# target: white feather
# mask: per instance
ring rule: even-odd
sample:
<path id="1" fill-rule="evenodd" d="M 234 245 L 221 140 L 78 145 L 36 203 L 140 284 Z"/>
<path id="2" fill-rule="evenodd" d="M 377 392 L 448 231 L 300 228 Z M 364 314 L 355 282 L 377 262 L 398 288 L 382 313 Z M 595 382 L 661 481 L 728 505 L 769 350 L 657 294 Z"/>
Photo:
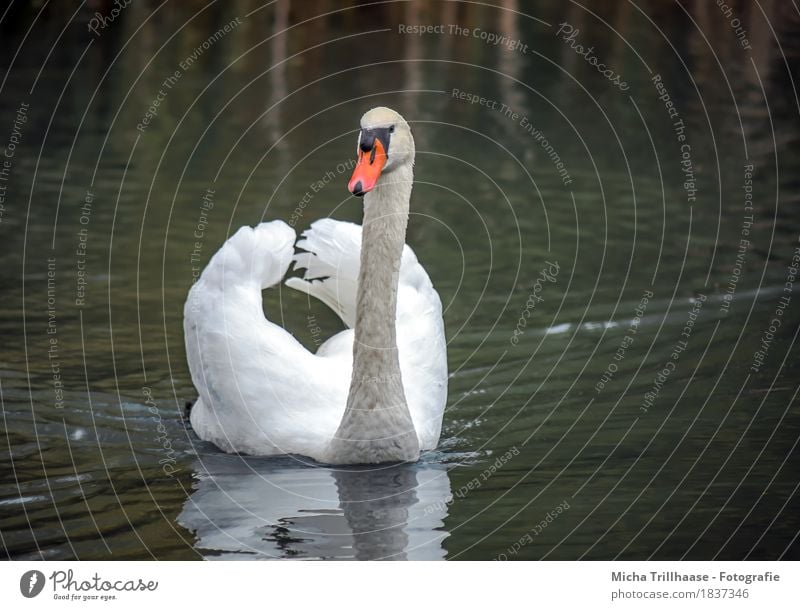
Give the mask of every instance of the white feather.
<path id="1" fill-rule="evenodd" d="M 319 460 L 343 417 L 351 377 L 353 331 L 348 329 L 330 338 L 313 355 L 282 328 L 263 315 L 261 289 L 278 284 L 291 264 L 295 231 L 279 220 L 241 229 L 216 253 L 189 294 L 184 310 L 185 339 L 190 372 L 200 396 L 191 413 L 191 423 L 198 435 L 227 451 L 257 455 L 302 454 Z M 433 449 L 438 441 L 447 391 L 446 348 L 440 298 L 413 252 L 406 244 L 402 255 L 397 304 L 397 340 L 404 391 L 421 449 Z M 325 218 L 314 223 L 296 245 L 306 251 L 294 255 L 296 267 L 305 269 L 304 278 L 290 278 L 285 285 L 316 297 L 330 307 L 351 329 L 354 325 L 361 242 L 361 226 Z"/>

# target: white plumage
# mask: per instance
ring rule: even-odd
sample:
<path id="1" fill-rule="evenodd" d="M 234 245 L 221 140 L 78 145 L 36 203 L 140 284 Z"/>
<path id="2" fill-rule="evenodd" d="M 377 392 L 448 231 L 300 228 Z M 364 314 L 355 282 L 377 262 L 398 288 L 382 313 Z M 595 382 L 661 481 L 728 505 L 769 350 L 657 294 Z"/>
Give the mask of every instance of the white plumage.
<path id="1" fill-rule="evenodd" d="M 326 446 L 335 433 L 344 413 L 352 371 L 353 339 L 361 241 L 361 226 L 324 218 L 313 223 L 296 245 L 306 251 L 293 255 L 294 231 L 282 221 L 265 222 L 254 228 L 242 227 L 216 253 L 190 292 L 183 312 L 188 363 L 199 398 L 191 412 L 191 423 L 198 435 L 228 452 L 241 452 L 256 455 L 299 454 L 323 461 Z M 409 245 L 402 253 L 397 300 L 397 339 L 403 386 L 421 450 L 432 450 L 438 442 L 447 391 L 446 348 L 440 298 Z M 312 354 L 287 331 L 264 317 L 261 290 L 280 283 L 292 260 L 305 271 L 303 278 L 288 278 L 286 285 L 315 297 L 331 307 L 349 328 L 331 337 Z"/>
<path id="2" fill-rule="evenodd" d="M 357 164 L 348 187 L 353 194 L 364 197 L 364 227 L 327 218 L 313 223 L 297 246 L 305 251 L 293 255 L 294 231 L 281 221 L 265 222 L 255 228 L 243 227 L 215 254 L 190 292 L 184 311 L 185 336 L 189 367 L 199 396 L 190 416 L 197 435 L 226 451 L 259 455 L 300 454 L 325 462 L 341 464 L 411 461 L 438 443 L 447 391 L 446 349 L 440 300 L 429 278 L 405 240 L 413 178 L 414 143 L 409 126 L 397 112 L 379 106 L 361 118 Z M 293 259 L 305 277 L 289 279 L 285 284 L 325 302 L 349 327 L 311 353 L 289 333 L 264 317 L 261 290 L 279 284 Z"/>

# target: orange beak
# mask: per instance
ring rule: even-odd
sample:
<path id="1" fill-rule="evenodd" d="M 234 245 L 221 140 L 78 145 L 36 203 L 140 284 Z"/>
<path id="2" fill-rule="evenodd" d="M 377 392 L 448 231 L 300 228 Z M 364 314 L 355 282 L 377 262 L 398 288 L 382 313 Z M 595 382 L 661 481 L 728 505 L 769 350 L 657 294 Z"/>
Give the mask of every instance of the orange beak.
<path id="1" fill-rule="evenodd" d="M 359 149 L 357 165 L 351 178 L 348 184 L 348 190 L 353 194 L 357 196 L 362 196 L 374 188 L 380 176 L 382 170 L 387 160 L 387 156 L 383 145 L 379 138 L 375 138 L 372 149 L 367 152 Z"/>

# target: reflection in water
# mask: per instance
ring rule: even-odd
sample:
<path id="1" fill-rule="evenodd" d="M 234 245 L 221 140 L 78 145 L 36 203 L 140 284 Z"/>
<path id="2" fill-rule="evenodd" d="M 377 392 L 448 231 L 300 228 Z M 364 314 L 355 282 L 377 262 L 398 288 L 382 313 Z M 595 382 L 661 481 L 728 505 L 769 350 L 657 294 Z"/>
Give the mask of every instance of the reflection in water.
<path id="1" fill-rule="evenodd" d="M 213 558 L 228 559 L 251 558 L 396 559 L 442 559 L 446 555 L 441 542 L 449 534 L 443 529 L 451 483 L 445 466 L 430 464 L 396 465 L 373 468 L 336 469 L 306 466 L 289 459 L 271 459 L 213 454 L 201 457 L 195 468 L 198 479 L 195 490 L 186 502 L 178 519 L 180 524 L 195 533 L 197 549 Z"/>
<path id="2" fill-rule="evenodd" d="M 288 95 L 287 76 L 288 35 L 285 31 L 289 25 L 289 0 L 280 0 L 275 7 L 275 17 L 271 43 L 272 59 L 272 64 L 269 69 L 270 92 L 268 112 L 265 119 L 268 129 L 269 141 L 280 147 L 285 147 L 285 142 L 282 137 L 282 121 L 281 104 Z"/>

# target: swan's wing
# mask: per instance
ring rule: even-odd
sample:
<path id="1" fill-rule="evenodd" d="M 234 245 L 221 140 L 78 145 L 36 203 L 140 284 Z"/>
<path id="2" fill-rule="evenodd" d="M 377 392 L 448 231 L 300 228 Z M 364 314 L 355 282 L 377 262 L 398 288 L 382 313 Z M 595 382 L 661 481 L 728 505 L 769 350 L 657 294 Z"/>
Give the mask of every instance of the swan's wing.
<path id="1" fill-rule="evenodd" d="M 314 222 L 297 243 L 297 247 L 306 251 L 294 254 L 295 268 L 305 270 L 303 278 L 293 277 L 286 280 L 286 285 L 316 298 L 330 307 L 350 329 L 354 327 L 362 234 L 362 227 L 357 224 L 325 218 Z M 427 274 L 410 247 L 406 244 L 403 250 L 399 282 L 398 314 L 402 308 L 403 287 L 411 287 L 423 297 L 438 301 L 438 297 Z"/>
<path id="2" fill-rule="evenodd" d="M 292 259 L 293 245 L 296 238 L 295 231 L 282 221 L 263 222 L 255 227 L 244 226 L 238 229 L 212 257 L 202 274 L 200 280 L 221 290 L 254 283 L 261 289 L 274 285 L 281 281 Z"/>
<path id="3" fill-rule="evenodd" d="M 397 306 L 397 339 L 405 392 L 411 414 L 423 449 L 433 449 L 440 435 L 442 417 L 447 395 L 447 369 L 446 348 L 441 301 L 428 275 L 409 246 L 405 244 L 401 262 Z M 348 327 L 354 327 L 361 244 L 361 226 L 352 223 L 327 219 L 315 221 L 296 245 L 306 251 L 294 255 L 295 267 L 306 269 L 303 278 L 294 277 L 287 280 L 285 285 L 318 298 L 336 312 Z M 334 354 L 346 359 L 352 349 L 352 332 L 344 331 L 321 346 L 318 355 Z"/>
<path id="4" fill-rule="evenodd" d="M 187 357 L 193 381 L 201 397 L 191 411 L 191 424 L 200 437 L 224 449 L 260 455 L 294 453 L 320 458 L 322 449 L 336 430 L 344 410 L 351 373 L 353 330 L 344 331 L 321 346 L 316 355 L 305 349 L 291 334 L 264 317 L 261 290 L 281 281 L 292 259 L 294 231 L 280 220 L 240 229 L 214 256 L 191 291 L 183 312 Z M 407 401 L 423 449 L 433 448 L 438 440 L 447 389 L 447 362 L 440 300 L 428 277 L 407 245 L 402 258 L 397 312 L 398 346 Z M 306 256 L 298 255 L 307 271 L 306 277 L 290 283 L 330 304 L 346 323 L 353 324 L 362 230 L 355 224 L 327 220 L 315 222 L 300 245 L 308 250 Z"/>
<path id="5" fill-rule="evenodd" d="M 397 343 L 404 389 L 407 401 L 422 450 L 434 449 L 439 439 L 444 409 L 447 397 L 448 381 L 446 343 L 440 298 L 424 270 L 414 256 L 414 264 L 410 265 L 406 274 L 401 273 L 397 304 Z"/>
<path id="6" fill-rule="evenodd" d="M 361 227 L 353 223 L 326 218 L 314 222 L 302 235 L 303 239 L 297 242 L 297 247 L 306 250 L 294 255 L 296 269 L 305 269 L 303 278 L 293 277 L 286 280 L 286 285 L 316 298 L 323 302 L 335 312 L 349 328 L 354 328 L 358 276 L 360 264 L 361 234 Z"/>
<path id="7" fill-rule="evenodd" d="M 288 331 L 264 318 L 261 290 L 281 281 L 291 261 L 295 233 L 284 222 L 274 221 L 253 228 L 243 227 L 214 255 L 198 281 L 191 289 L 184 310 L 184 323 L 187 357 L 193 381 L 201 397 L 191 414 L 192 425 L 200 437 L 213 442 L 224 450 L 255 454 L 296 453 L 313 456 L 336 429 L 345 404 L 349 363 L 333 358 L 320 358 L 309 352 Z"/>

